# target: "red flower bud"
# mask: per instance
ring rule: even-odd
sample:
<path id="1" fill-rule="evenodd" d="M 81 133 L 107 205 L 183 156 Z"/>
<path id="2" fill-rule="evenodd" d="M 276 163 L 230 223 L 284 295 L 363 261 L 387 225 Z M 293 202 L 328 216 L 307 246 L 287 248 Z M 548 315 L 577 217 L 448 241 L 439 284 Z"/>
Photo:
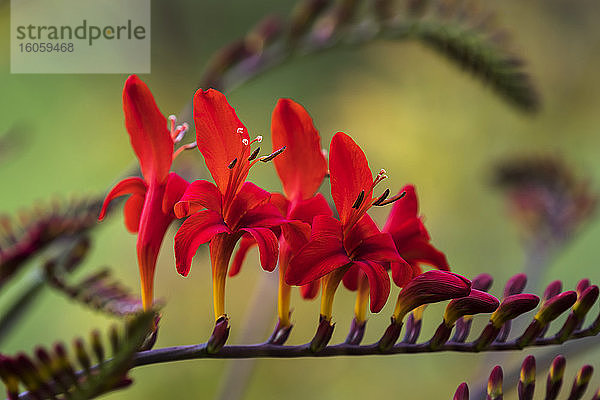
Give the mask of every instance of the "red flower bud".
<path id="1" fill-rule="evenodd" d="M 565 358 L 561 355 L 557 355 L 559 356 L 555 357 L 550 367 L 547 379 L 546 390 L 546 400 L 555 400 L 559 393 L 562 385 L 566 362 Z"/>
<path id="2" fill-rule="evenodd" d="M 535 319 L 539 321 L 544 325 L 546 325 L 558 317 L 573 305 L 577 299 L 577 294 L 573 291 L 568 291 L 553 297 L 542 305 L 535 317 Z"/>
<path id="3" fill-rule="evenodd" d="M 432 270 L 424 273 L 410 280 L 399 294 L 394 313 L 394 317 L 395 321 L 400 322 L 407 313 L 419 306 L 432 303 L 468 296 L 471 289 L 471 282 L 467 279 L 457 274 L 442 271 Z"/>
<path id="4" fill-rule="evenodd" d="M 555 280 L 548 285 L 545 290 L 542 297 L 542 303 L 544 303 L 553 297 L 557 295 L 562 292 L 562 282 L 559 280 Z"/>
<path id="5" fill-rule="evenodd" d="M 490 318 L 490 320 L 495 327 L 499 328 L 506 322 L 515 318 L 520 315 L 532 310 L 538 305 L 540 299 L 536 295 L 530 294 L 514 294 L 516 295 L 511 295 L 505 298 L 497 309 Z"/>
<path id="6" fill-rule="evenodd" d="M 535 357 L 531 355 L 527 356 L 522 364 L 518 386 L 519 400 L 529 400 L 533 399 L 534 391 L 535 387 L 536 369 L 536 364 Z"/>
<path id="7" fill-rule="evenodd" d="M 508 280 L 505 286 L 503 297 L 505 298 L 512 295 L 522 293 L 526 285 L 527 281 L 527 275 L 521 273 L 515 275 Z"/>
<path id="8" fill-rule="evenodd" d="M 503 371 L 500 366 L 496 366 L 492 371 L 489 377 L 487 389 L 487 400 L 499 400 L 503 398 L 502 386 L 503 382 Z"/>
<path id="9" fill-rule="evenodd" d="M 490 313 L 495 311 L 499 305 L 499 301 L 493 296 L 480 290 L 472 289 L 468 296 L 452 300 L 446 308 L 444 316 L 444 322 L 452 327 L 459 318 L 466 315 L 472 315 L 482 313 Z"/>
<path id="10" fill-rule="evenodd" d="M 458 387 L 454 395 L 453 400 L 469 400 L 469 391 L 468 386 L 466 382 L 462 382 Z"/>
<path id="11" fill-rule="evenodd" d="M 492 285 L 493 281 L 493 277 L 489 274 L 485 273 L 484 273 L 477 275 L 472 281 L 472 289 L 476 289 L 482 291 L 487 292 Z"/>
<path id="12" fill-rule="evenodd" d="M 581 399 L 586 390 L 593 373 L 593 367 L 589 365 L 584 365 L 579 371 L 574 381 L 569 398 L 570 399 Z"/>

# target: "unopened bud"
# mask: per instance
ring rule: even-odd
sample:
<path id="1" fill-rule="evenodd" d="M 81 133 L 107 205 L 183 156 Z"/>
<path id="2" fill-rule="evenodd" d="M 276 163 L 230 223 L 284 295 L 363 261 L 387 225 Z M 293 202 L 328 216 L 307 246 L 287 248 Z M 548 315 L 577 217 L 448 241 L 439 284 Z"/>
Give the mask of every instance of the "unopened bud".
<path id="1" fill-rule="evenodd" d="M 14 362 L 11 358 L 4 356 L 0 354 L 0 378 L 3 382 L 5 386 L 7 391 L 7 395 L 9 400 L 14 400 L 18 399 L 19 391 L 19 381 L 14 363 Z"/>
<path id="2" fill-rule="evenodd" d="M 598 388 L 591 400 L 600 400 L 600 388 Z"/>
<path id="3" fill-rule="evenodd" d="M 577 295 L 581 295 L 581 293 L 591 285 L 591 283 L 589 279 L 586 278 L 579 281 L 576 287 L 576 292 L 579 294 Z"/>
<path id="4" fill-rule="evenodd" d="M 505 286 L 503 297 L 505 298 L 509 296 L 522 293 L 526 285 L 527 281 L 527 275 L 522 273 L 515 275 L 508 280 Z"/>
<path id="5" fill-rule="evenodd" d="M 545 325 L 557 318 L 574 304 L 577 299 L 577 294 L 573 291 L 567 291 L 553 297 L 543 304 L 538 312 L 535 316 L 535 319 L 539 321 L 544 325 Z"/>
<path id="6" fill-rule="evenodd" d="M 83 369 L 88 373 L 92 364 L 90 357 L 85 348 L 84 342 L 81 338 L 77 338 L 74 342 L 74 347 L 76 356 L 79 363 Z"/>
<path id="7" fill-rule="evenodd" d="M 557 355 L 554 359 L 550 367 L 547 379 L 546 390 L 546 400 L 555 400 L 559 393 L 562 386 L 564 373 L 566 364 L 566 359 L 561 355 Z"/>
<path id="8" fill-rule="evenodd" d="M 584 365 L 579 371 L 574 381 L 569 397 L 569 399 L 573 399 L 573 400 L 582 398 L 586 390 L 593 373 L 593 367 L 589 365 Z"/>
<path id="9" fill-rule="evenodd" d="M 487 391 L 487 400 L 501 400 L 503 397 L 503 392 L 502 388 L 503 382 L 503 369 L 499 366 L 495 366 L 490 375 L 488 380 Z"/>
<path id="10" fill-rule="evenodd" d="M 321 351 L 326 347 L 330 340 L 332 336 L 334 330 L 335 324 L 331 323 L 330 319 L 329 319 L 320 315 L 320 319 L 317 331 L 310 344 L 310 349 L 313 353 L 317 353 Z"/>
<path id="11" fill-rule="evenodd" d="M 93 330 L 91 336 L 91 343 L 92 349 L 95 355 L 98 362 L 98 363 L 102 363 L 105 359 L 105 355 L 104 348 L 102 344 L 100 335 L 99 331 L 95 330 Z"/>
<path id="12" fill-rule="evenodd" d="M 206 348 L 208 353 L 211 354 L 217 353 L 225 344 L 228 338 L 230 329 L 228 316 L 223 315 L 217 319 L 211 336 L 207 342 L 207 346 Z"/>
<path id="13" fill-rule="evenodd" d="M 508 321 L 513 319 L 520 315 L 532 310 L 539 304 L 539 297 L 532 294 L 514 294 L 516 295 L 511 295 L 505 298 L 490 318 L 490 320 L 495 327 L 500 328 Z"/>
<path id="14" fill-rule="evenodd" d="M 453 400 L 469 400 L 469 391 L 468 386 L 466 382 L 462 382 L 458 387 L 454 395 Z"/>
<path id="15" fill-rule="evenodd" d="M 536 368 L 536 363 L 535 358 L 531 355 L 527 356 L 522 364 L 518 386 L 518 392 L 520 400 L 529 400 L 533 399 L 534 392 L 535 388 Z"/>
<path id="16" fill-rule="evenodd" d="M 555 280 L 548 285 L 545 290 L 542 297 L 542 304 L 562 292 L 562 282 L 559 280 Z"/>
<path id="17" fill-rule="evenodd" d="M 472 288 L 478 290 L 486 292 L 489 290 L 493 283 L 493 278 L 490 274 L 484 273 L 477 275 L 472 281 Z"/>
<path id="18" fill-rule="evenodd" d="M 578 299 L 572 307 L 572 311 L 557 335 L 561 342 L 567 340 L 569 337 L 575 330 L 580 328 L 584 321 L 584 318 L 598 298 L 599 292 L 598 287 L 596 285 L 587 287 L 580 295 Z"/>
<path id="19" fill-rule="evenodd" d="M 467 279 L 457 274 L 442 271 L 432 270 L 419 275 L 408 282 L 399 294 L 393 316 L 396 321 L 400 322 L 408 312 L 422 305 L 468 296 L 471 289 L 471 282 Z"/>
<path id="20" fill-rule="evenodd" d="M 451 300 L 446 309 L 444 315 L 444 322 L 449 326 L 453 326 L 460 317 L 467 315 L 472 315 L 482 313 L 492 313 L 499 307 L 499 301 L 493 296 L 480 290 L 472 289 L 468 296 Z"/>

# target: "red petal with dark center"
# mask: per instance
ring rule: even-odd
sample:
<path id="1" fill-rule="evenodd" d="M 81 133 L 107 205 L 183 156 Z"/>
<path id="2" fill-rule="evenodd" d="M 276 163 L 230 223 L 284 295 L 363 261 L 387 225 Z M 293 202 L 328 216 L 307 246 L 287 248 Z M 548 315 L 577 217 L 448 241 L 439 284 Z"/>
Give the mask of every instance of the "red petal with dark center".
<path id="1" fill-rule="evenodd" d="M 174 213 L 174 206 L 181 198 L 190 184 L 184 179 L 175 173 L 170 173 L 168 176 L 165 190 L 165 194 L 163 198 L 162 207 L 163 214 L 164 213 L 172 216 Z"/>
<path id="2" fill-rule="evenodd" d="M 273 112 L 271 125 L 273 150 L 286 146 L 286 151 L 273 160 L 278 174 L 282 182 L 285 193 L 289 199 L 306 199 L 311 197 L 318 189 L 326 173 L 327 167 L 325 158 L 322 153 L 319 135 L 313 124 L 312 119 L 302 106 L 289 99 L 280 99 Z"/>
<path id="3" fill-rule="evenodd" d="M 145 196 L 140 194 L 133 194 L 126 202 L 124 206 L 124 219 L 125 225 L 128 231 L 132 233 L 136 233 L 138 232 L 140 220 L 145 200 Z"/>
<path id="4" fill-rule="evenodd" d="M 237 194 L 234 198 L 229 208 L 226 212 L 225 218 L 227 225 L 234 229 L 245 215 L 247 213 L 258 206 L 267 202 L 270 198 L 270 193 L 250 182 L 245 182 L 242 186 Z"/>
<path id="5" fill-rule="evenodd" d="M 352 208 L 361 191 L 365 190 L 363 202 L 369 202 L 372 198 L 372 189 L 373 177 L 366 158 L 362 150 L 350 137 L 343 133 L 339 132 L 332 139 L 330 147 L 330 167 L 331 189 L 332 196 L 339 214 L 342 225 L 346 225 L 352 213 Z"/>
<path id="6" fill-rule="evenodd" d="M 232 171 L 227 167 L 234 159 L 238 159 L 235 168 L 239 168 L 248 163 L 247 159 L 249 151 L 249 146 L 243 146 L 242 139 L 249 139 L 248 131 L 238 118 L 234 110 L 229 104 L 223 94 L 216 90 L 210 89 L 205 91 L 201 89 L 196 92 L 194 99 L 194 117 L 198 148 L 203 155 L 207 166 L 217 186 L 224 196 L 227 189 L 229 176 Z"/>
<path id="7" fill-rule="evenodd" d="M 367 238 L 381 233 L 376 223 L 372 219 L 369 215 L 365 214 L 351 229 L 347 231 L 344 240 L 344 246 L 349 254 L 353 254 L 354 250 Z"/>
<path id="8" fill-rule="evenodd" d="M 174 205 L 174 211 L 177 218 L 182 218 L 200 210 L 205 208 L 220 213 L 222 212 L 222 195 L 216 186 L 211 182 L 204 180 L 197 180 L 188 186 L 185 192 L 178 202 Z"/>
<path id="9" fill-rule="evenodd" d="M 237 275 L 240 271 L 248 251 L 257 244 L 255 240 L 251 235 L 247 234 L 248 235 L 244 235 L 239 243 L 239 246 L 236 252 L 233 260 L 229 269 L 228 274 L 231 277 Z"/>
<path id="10" fill-rule="evenodd" d="M 384 267 L 379 263 L 368 261 L 362 262 L 355 262 L 367 276 L 369 284 L 370 300 L 370 308 L 371 312 L 376 313 L 382 309 L 388 298 L 390 291 L 390 282 L 388 274 Z"/>
<path id="11" fill-rule="evenodd" d="M 136 177 L 131 177 L 123 180 L 114 186 L 111 190 L 107 195 L 105 199 L 100 213 L 98 219 L 101 221 L 105 216 L 107 208 L 109 204 L 114 198 L 125 195 L 136 194 L 143 196 L 145 195 L 147 188 L 146 184 L 143 179 Z"/>
<path id="12" fill-rule="evenodd" d="M 260 260 L 262 268 L 267 271 L 273 271 L 277 265 L 278 249 L 278 241 L 276 236 L 270 229 L 264 228 L 243 228 L 242 230 L 252 235 L 258 246 L 260 255 Z"/>
<path id="13" fill-rule="evenodd" d="M 224 223 L 220 214 L 210 210 L 203 210 L 189 217 L 182 225 L 179 229 L 175 237 L 175 254 L 177 271 L 184 276 L 188 275 L 191 265 L 191 261 L 200 245 L 209 241 L 217 234 L 226 232 L 230 232 L 228 228 Z"/>
<path id="14" fill-rule="evenodd" d="M 174 144 L 167 125 L 167 120 L 158 108 L 148 87 L 135 75 L 130 75 L 125 84 L 123 94 L 123 104 L 126 128 L 130 136 L 132 146 L 139 160 L 142 173 L 148 182 L 155 180 L 162 183 L 167 177 L 172 163 L 172 157 Z"/>

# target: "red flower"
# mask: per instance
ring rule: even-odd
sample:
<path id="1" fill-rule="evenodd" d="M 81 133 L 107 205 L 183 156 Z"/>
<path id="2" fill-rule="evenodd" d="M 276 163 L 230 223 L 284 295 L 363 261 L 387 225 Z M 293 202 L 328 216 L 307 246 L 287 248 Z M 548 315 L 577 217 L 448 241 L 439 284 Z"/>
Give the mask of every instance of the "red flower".
<path id="1" fill-rule="evenodd" d="M 410 265 L 410 269 L 405 268 L 405 265 L 395 262 L 391 262 L 392 277 L 397 286 L 403 287 L 409 280 L 422 273 L 420 265 L 425 264 L 430 265 L 440 270 L 449 271 L 449 266 L 444 253 L 436 249 L 430 242 L 430 237 L 423 223 L 422 219 L 418 214 L 418 202 L 414 186 L 406 184 L 400 191 L 404 196 L 395 203 L 382 230 L 391 234 L 399 254 Z"/>
<path id="2" fill-rule="evenodd" d="M 258 158 L 258 149 L 251 153 L 251 144 L 262 139 L 249 140 L 248 131 L 240 121 L 223 94 L 211 89 L 206 91 L 198 90 L 194 98 L 194 118 L 196 129 L 198 147 L 203 155 L 208 168 L 215 181 L 216 185 L 204 180 L 198 180 L 192 183 L 174 209 L 176 217 L 190 216 L 180 228 L 175 237 L 176 266 L 179 273 L 186 277 L 189 272 L 192 259 L 201 244 L 210 242 L 210 249 L 213 278 L 213 293 L 215 320 L 225 315 L 224 292 L 228 266 L 235 244 L 245 234 L 250 235 L 258 243 L 261 264 L 264 270 L 271 271 L 276 267 L 278 252 L 278 239 L 270 228 L 284 221 L 279 211 L 270 201 L 270 193 L 249 182 L 245 181 L 250 168 L 258 161 L 270 161 L 284 150 L 280 149 L 268 156 Z"/>
<path id="3" fill-rule="evenodd" d="M 137 246 L 138 263 L 141 277 L 142 301 L 145 310 L 152 306 L 154 275 L 158 253 L 168 226 L 175 218 L 172 208 L 188 187 L 188 182 L 175 173 L 169 173 L 172 162 L 177 153 L 173 155 L 174 143 L 182 138 L 187 129 L 186 125 L 175 127 L 175 117 L 170 118 L 171 129 L 169 129 L 167 120 L 159 110 L 149 89 L 137 76 L 133 75 L 126 80 L 123 93 L 123 103 L 126 128 L 130 136 L 132 146 L 140 163 L 143 178 L 133 177 L 127 178 L 120 182 L 107 194 L 98 220 L 104 219 L 108 204 L 116 197 L 124 195 L 131 195 L 124 206 L 125 224 L 128 230 L 133 233 L 138 233 Z M 184 146 L 179 149 L 184 149 L 190 146 Z"/>
<path id="4" fill-rule="evenodd" d="M 324 286 L 321 307 L 321 314 L 325 320 L 330 320 L 334 293 L 345 274 L 351 270 L 361 270 L 368 279 L 366 287 L 370 295 L 371 312 L 379 312 L 387 300 L 390 290 L 390 282 L 386 268 L 387 262 L 402 262 L 389 233 L 382 233 L 366 212 L 372 205 L 384 204 L 383 197 L 372 198 L 374 186 L 386 177 L 382 170 L 374 180 L 366 158 L 358 145 L 348 136 L 340 132 L 333 137 L 330 148 L 330 163 L 331 193 L 341 220 L 326 216 L 316 216 L 313 220 L 311 236 L 309 242 L 291 259 L 286 278 L 287 284 L 300 285 L 305 284 L 324 276 Z"/>

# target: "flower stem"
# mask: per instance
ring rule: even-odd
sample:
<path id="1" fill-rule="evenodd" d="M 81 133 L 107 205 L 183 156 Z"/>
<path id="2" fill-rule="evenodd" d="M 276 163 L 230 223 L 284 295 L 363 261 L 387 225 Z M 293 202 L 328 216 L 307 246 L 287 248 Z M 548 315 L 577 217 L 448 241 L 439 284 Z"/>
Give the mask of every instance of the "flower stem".
<path id="1" fill-rule="evenodd" d="M 225 289 L 227 273 L 229 262 L 239 235 L 233 235 L 226 233 L 222 233 L 213 238 L 210 244 L 210 249 L 213 285 L 213 301 L 215 321 L 225 315 Z"/>
<path id="2" fill-rule="evenodd" d="M 323 279 L 323 287 L 322 291 L 320 313 L 322 317 L 329 321 L 331 320 L 332 314 L 333 302 L 336 290 L 349 266 L 345 266 L 337 269 L 326 275 Z"/>
<path id="3" fill-rule="evenodd" d="M 367 277 L 363 274 L 360 274 L 359 279 L 356 299 L 354 312 L 355 314 L 355 318 L 358 323 L 362 323 L 366 321 L 367 306 L 369 293 L 369 286 Z"/>

